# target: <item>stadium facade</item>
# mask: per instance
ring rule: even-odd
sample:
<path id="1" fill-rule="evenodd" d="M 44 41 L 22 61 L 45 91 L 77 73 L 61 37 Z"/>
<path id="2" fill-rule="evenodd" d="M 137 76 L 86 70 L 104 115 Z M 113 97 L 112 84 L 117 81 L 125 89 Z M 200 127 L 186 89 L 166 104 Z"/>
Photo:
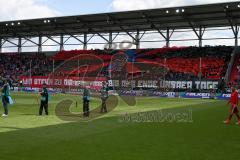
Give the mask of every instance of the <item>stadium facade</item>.
<path id="1" fill-rule="evenodd" d="M 17 77 L 24 81 L 25 85 L 35 86 L 46 80 L 51 80 L 51 86 L 55 87 L 64 85 L 68 87 L 70 82 L 72 87 L 79 86 L 79 77 L 89 78 L 90 77 L 107 78 L 111 84 L 117 84 L 119 80 L 126 81 L 116 86 L 122 90 L 122 87 L 131 87 L 131 89 L 154 88 L 158 87 L 176 89 L 223 89 L 225 85 L 221 85 L 224 80 L 224 84 L 229 82 L 237 85 L 240 78 L 239 74 L 240 58 L 238 48 L 240 13 L 240 2 L 226 3 L 192 6 L 121 12 L 61 17 L 56 17 L 37 19 L 0 22 L 0 51 L 7 48 L 17 48 L 17 53 L 13 53 L 12 57 L 7 54 L 2 54 L 1 57 L 8 67 L 3 73 L 11 74 L 7 77 Z M 141 49 L 141 43 L 154 43 L 158 40 L 143 40 L 144 36 L 152 33 L 157 34 L 162 37 L 165 44 L 165 48 L 157 49 Z M 235 45 L 233 47 L 221 46 L 215 47 L 203 46 L 203 41 L 208 40 L 221 40 L 223 41 L 228 40 L 233 40 Z M 204 37 L 205 32 L 214 30 L 219 32 L 230 31 L 233 33 L 233 37 L 228 38 L 210 37 L 208 38 Z M 171 42 L 178 41 L 194 41 L 198 40 L 198 47 L 175 47 L 171 48 Z M 193 32 L 195 33 L 196 38 L 188 39 L 173 39 L 172 36 L 177 33 Z M 43 52 L 43 48 L 49 46 L 57 46 L 59 51 L 54 56 L 46 57 L 46 53 L 40 54 Z M 24 47 L 34 47 L 38 49 L 33 54 L 21 54 Z M 105 47 L 101 50 L 87 50 L 90 44 L 103 44 Z M 79 50 L 65 51 L 66 45 L 75 45 L 83 48 Z M 130 41 L 115 41 L 120 36 L 130 37 Z M 8 64 L 17 62 L 17 72 Z M 94 37 L 98 37 L 102 41 L 98 42 L 90 42 Z M 87 68 L 80 68 L 85 65 L 90 66 L 87 74 L 85 74 Z M 74 44 L 70 44 L 72 38 L 79 43 Z M 125 44 L 129 44 L 128 48 L 122 47 L 116 47 Z M 121 69 L 116 69 L 115 62 L 117 62 Z M 55 44 L 48 44 L 49 41 Z M 72 79 L 63 79 L 67 77 Z M 38 55 L 37 59 L 33 58 Z M 9 58 L 9 62 L 5 61 Z M 133 50 L 132 45 L 135 46 Z"/>

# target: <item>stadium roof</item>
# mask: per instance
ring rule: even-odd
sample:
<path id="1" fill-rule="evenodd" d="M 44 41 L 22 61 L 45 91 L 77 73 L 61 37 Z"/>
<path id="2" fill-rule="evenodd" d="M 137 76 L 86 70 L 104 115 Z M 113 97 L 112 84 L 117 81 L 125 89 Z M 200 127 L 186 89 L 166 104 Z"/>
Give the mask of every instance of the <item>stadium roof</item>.
<path id="1" fill-rule="evenodd" d="M 214 27 L 237 26 L 240 22 L 240 2 L 230 2 L 228 3 L 223 3 L 203 5 L 156 9 L 109 13 L 86 15 L 72 16 L 62 17 L 46 18 L 27 20 L 0 22 L 0 38 L 21 37 L 36 37 L 40 35 L 45 36 L 43 35 L 51 36 L 64 34 L 68 35 L 68 34 L 97 33 L 120 32 L 144 31 L 155 30 L 178 29 L 185 29 L 201 27 L 205 28 Z"/>

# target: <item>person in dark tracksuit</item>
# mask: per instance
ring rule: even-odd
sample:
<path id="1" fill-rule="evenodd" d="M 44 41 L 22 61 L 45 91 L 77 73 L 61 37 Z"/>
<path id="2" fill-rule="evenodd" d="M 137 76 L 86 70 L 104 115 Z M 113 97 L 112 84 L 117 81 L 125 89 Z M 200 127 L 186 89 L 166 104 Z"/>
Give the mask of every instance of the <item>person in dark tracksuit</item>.
<path id="1" fill-rule="evenodd" d="M 2 100 L 2 102 L 4 110 L 4 114 L 2 114 L 2 117 L 7 117 L 8 115 L 8 107 L 10 92 L 10 87 L 6 79 L 4 82 L 3 88 L 1 90 L 2 94 L 1 92 Z"/>
<path id="2" fill-rule="evenodd" d="M 103 85 L 100 91 L 101 95 L 102 104 L 101 109 L 101 113 L 107 113 L 107 104 L 106 104 L 108 97 L 108 88 L 107 83 L 103 82 Z"/>
<path id="3" fill-rule="evenodd" d="M 49 95 L 48 94 L 47 85 L 45 84 L 43 84 L 42 92 L 40 93 L 41 99 L 40 107 L 39 111 L 39 115 L 41 116 L 44 108 L 45 111 L 45 114 L 48 115 L 49 114 L 48 111 L 48 99 Z"/>
<path id="4" fill-rule="evenodd" d="M 89 105 L 90 99 L 90 92 L 88 88 L 90 87 L 84 87 L 83 94 L 83 116 L 85 117 L 89 117 L 90 113 Z"/>

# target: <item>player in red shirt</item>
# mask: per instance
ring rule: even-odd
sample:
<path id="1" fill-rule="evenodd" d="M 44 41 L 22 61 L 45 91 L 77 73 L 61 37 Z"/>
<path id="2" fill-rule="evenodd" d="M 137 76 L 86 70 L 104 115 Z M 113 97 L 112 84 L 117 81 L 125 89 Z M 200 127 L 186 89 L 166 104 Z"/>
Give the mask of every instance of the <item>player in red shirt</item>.
<path id="1" fill-rule="evenodd" d="M 231 105 L 231 107 L 229 116 L 227 120 L 223 122 L 226 124 L 230 124 L 231 123 L 231 119 L 232 119 L 234 113 L 236 115 L 238 120 L 237 124 L 240 125 L 240 119 L 238 107 L 238 93 L 236 89 L 232 87 L 231 89 L 232 91 L 230 99 L 227 104 L 227 107 L 230 103 Z"/>

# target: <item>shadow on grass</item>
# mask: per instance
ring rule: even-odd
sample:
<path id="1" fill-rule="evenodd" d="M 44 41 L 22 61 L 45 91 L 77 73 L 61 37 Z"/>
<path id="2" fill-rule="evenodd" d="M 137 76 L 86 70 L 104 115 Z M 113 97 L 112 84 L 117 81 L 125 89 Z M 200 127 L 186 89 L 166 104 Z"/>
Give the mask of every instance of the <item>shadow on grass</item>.
<path id="1" fill-rule="evenodd" d="M 224 103 L 215 101 L 214 103 L 200 104 L 179 108 L 163 109 L 167 112 L 181 112 L 190 108 L 193 109 L 194 117 L 202 123 L 186 124 L 175 124 L 163 123 L 159 124 L 153 123 L 119 123 L 118 116 L 98 119 L 90 122 L 72 122 L 61 124 L 29 129 L 22 129 L 15 131 L 0 133 L 0 142 L 1 157 L 7 159 L 36 159 L 59 159 L 99 159 L 99 157 L 102 159 L 136 159 L 140 160 L 145 159 L 194 159 L 196 154 L 200 154 L 206 159 L 205 155 L 209 155 L 212 151 L 208 148 L 213 148 L 219 152 L 219 157 L 226 155 L 232 155 L 224 153 L 231 153 L 237 146 L 228 147 L 228 144 L 232 144 L 238 140 L 237 136 L 229 136 L 230 133 L 240 133 L 233 127 L 226 130 L 224 125 L 215 125 L 224 113 L 224 111 L 218 112 L 218 107 Z M 226 137 L 229 142 L 221 141 L 221 145 L 219 145 L 219 140 L 223 140 Z M 220 152 L 222 148 L 226 148 L 224 152 Z M 216 114 L 213 116 L 207 116 L 213 113 Z M 165 157 L 161 158 L 162 154 Z"/>
<path id="2" fill-rule="evenodd" d="M 86 118 L 85 117 L 84 118 L 82 113 L 76 114 L 75 114 L 71 112 L 70 113 L 70 109 L 74 101 L 69 99 L 70 100 L 64 100 L 59 103 L 56 105 L 55 114 L 58 118 L 64 121 L 72 122 L 76 121 L 75 122 L 83 121 L 83 122 L 92 120 L 96 118 L 100 117 L 108 113 L 101 113 L 101 106 L 100 106 L 95 109 L 90 111 L 90 116 Z M 110 96 L 107 101 L 107 106 L 108 112 L 110 112 L 114 110 L 118 105 L 118 98 L 115 96 Z"/>
<path id="3" fill-rule="evenodd" d="M 16 127 L 12 127 L 0 126 L 0 129 L 8 129 L 19 130 L 23 128 Z"/>

